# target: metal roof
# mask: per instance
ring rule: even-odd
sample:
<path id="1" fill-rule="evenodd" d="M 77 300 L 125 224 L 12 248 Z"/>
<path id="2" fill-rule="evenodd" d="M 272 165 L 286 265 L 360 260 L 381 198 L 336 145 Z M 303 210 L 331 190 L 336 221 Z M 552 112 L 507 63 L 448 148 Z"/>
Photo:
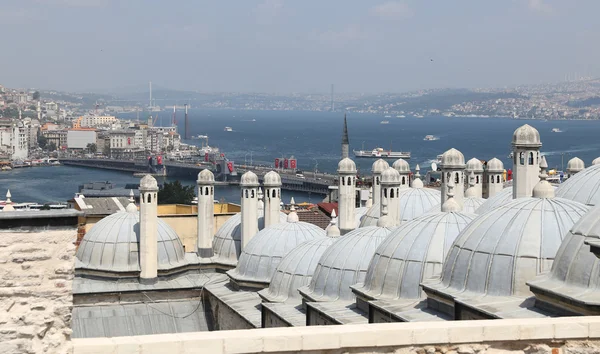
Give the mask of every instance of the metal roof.
<path id="1" fill-rule="evenodd" d="M 600 165 L 593 165 L 589 167 L 571 177 L 561 184 L 556 191 L 556 196 L 576 201 L 588 205 L 600 205 Z"/>

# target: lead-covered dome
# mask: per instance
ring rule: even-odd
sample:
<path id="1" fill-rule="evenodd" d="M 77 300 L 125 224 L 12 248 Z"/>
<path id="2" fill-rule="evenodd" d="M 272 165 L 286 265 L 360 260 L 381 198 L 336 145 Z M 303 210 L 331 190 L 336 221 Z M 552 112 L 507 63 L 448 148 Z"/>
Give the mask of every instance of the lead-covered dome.
<path id="1" fill-rule="evenodd" d="M 156 179 L 152 176 L 149 174 L 147 174 L 141 179 L 140 184 L 140 189 L 147 189 L 145 190 L 152 189 L 158 189 L 158 185 Z"/>
<path id="2" fill-rule="evenodd" d="M 381 178 L 381 184 L 383 185 L 387 185 L 400 184 L 400 173 L 395 169 L 390 167 L 383 171 Z"/>
<path id="3" fill-rule="evenodd" d="M 76 267 L 82 269 L 101 271 L 110 273 L 131 272 L 140 271 L 139 258 L 139 241 L 140 237 L 139 212 L 129 212 L 123 211 L 108 216 L 99 221 L 85 234 L 77 251 L 76 257 L 78 261 Z M 159 270 L 171 269 L 185 265 L 185 252 L 181 241 L 173 229 L 163 221 L 158 219 L 157 237 L 158 265 Z"/>
<path id="4" fill-rule="evenodd" d="M 236 213 L 223 223 L 223 224 L 217 231 L 213 240 L 214 261 L 217 263 L 231 266 L 235 266 L 237 264 L 241 251 L 241 213 Z M 258 214 L 258 227 L 260 231 L 264 228 L 264 210 L 259 209 Z M 279 222 L 281 223 L 286 222 L 287 216 L 284 212 L 279 212 Z"/>
<path id="5" fill-rule="evenodd" d="M 259 183 L 257 175 L 253 172 L 252 171 L 248 171 L 242 175 L 240 181 L 240 185 L 242 186 L 251 187 L 255 187 L 259 186 Z"/>
<path id="6" fill-rule="evenodd" d="M 567 168 L 567 172 L 572 173 L 577 173 L 585 169 L 585 164 L 583 160 L 577 157 L 574 157 L 568 161 Z"/>
<path id="7" fill-rule="evenodd" d="M 309 285 L 299 288 L 301 296 L 307 300 L 319 302 L 354 299 L 351 291 L 350 286 L 363 281 L 371 258 L 380 243 L 391 233 L 392 229 L 374 226 L 356 229 L 340 238 L 328 248 L 320 258 L 316 269 Z"/>
<path id="8" fill-rule="evenodd" d="M 568 179 L 557 188 L 555 196 L 579 202 L 588 205 L 600 205 L 600 165 L 592 165 Z"/>
<path id="9" fill-rule="evenodd" d="M 435 189 L 427 188 L 407 188 L 400 190 L 399 195 L 401 223 L 402 222 L 408 221 L 427 213 L 437 204 L 439 204 L 441 197 L 440 191 Z M 360 223 L 360 227 L 376 226 L 381 212 L 380 202 L 372 206 L 362 218 Z"/>
<path id="10" fill-rule="evenodd" d="M 401 159 L 397 159 L 393 164 L 392 167 L 401 174 L 410 174 L 411 172 L 409 164 L 406 160 L 399 158 Z"/>
<path id="11" fill-rule="evenodd" d="M 256 284 L 263 287 L 269 283 L 277 267 L 282 259 L 292 250 L 301 243 L 311 240 L 325 237 L 325 231 L 315 225 L 304 222 L 300 222 L 294 221 L 294 218 L 288 216 L 288 222 L 275 224 L 265 228 L 257 233 L 248 243 L 240 255 L 237 267 L 227 272 L 228 276 L 237 283 L 251 286 L 252 283 Z"/>
<path id="12" fill-rule="evenodd" d="M 482 162 L 478 159 L 477 158 L 473 158 L 466 162 L 466 171 L 477 173 L 483 173 L 483 166 Z"/>
<path id="13" fill-rule="evenodd" d="M 278 187 L 282 184 L 280 175 L 276 172 L 274 171 L 270 171 L 264 175 L 263 185 L 266 187 Z"/>
<path id="14" fill-rule="evenodd" d="M 441 160 L 441 168 L 465 168 L 465 161 L 464 156 L 458 149 L 452 148 L 443 153 Z"/>
<path id="15" fill-rule="evenodd" d="M 211 184 L 215 181 L 214 176 L 214 175 L 210 170 L 206 169 L 204 169 L 199 173 L 197 177 L 197 181 L 198 183 L 207 184 Z"/>
<path id="16" fill-rule="evenodd" d="M 441 273 L 443 262 L 452 244 L 461 231 L 477 216 L 461 212 L 439 212 L 421 216 L 405 223 L 391 233 L 378 247 L 369 265 L 364 283 L 352 287 L 354 292 L 370 299 L 379 299 L 417 298 L 421 297 L 421 290 L 419 285 L 422 280 L 438 277 Z"/>
<path id="17" fill-rule="evenodd" d="M 443 293 L 466 293 L 473 295 L 509 296 L 513 295 L 528 296 L 529 292 L 525 283 L 538 275 L 549 271 L 561 242 L 568 231 L 586 212 L 588 207 L 579 203 L 559 198 L 544 199 L 529 197 L 516 199 L 485 214 L 480 215 L 463 230 L 452 246 L 443 268 L 441 281 L 427 286 Z"/>
<path id="18" fill-rule="evenodd" d="M 355 162 L 349 158 L 343 158 L 338 164 L 338 168 L 337 173 L 355 174 L 357 171 Z"/>
<path id="19" fill-rule="evenodd" d="M 527 124 L 515 129 L 512 140 L 512 144 L 516 146 L 531 147 L 540 147 L 541 145 L 540 135 L 537 129 Z"/>
<path id="20" fill-rule="evenodd" d="M 492 158 L 487 162 L 486 166 L 486 170 L 490 173 L 500 173 L 504 172 L 504 167 L 502 161 L 496 158 Z"/>
<path id="21" fill-rule="evenodd" d="M 382 173 L 385 169 L 389 168 L 389 164 L 383 159 L 378 159 L 373 163 L 372 168 L 372 173 Z"/>

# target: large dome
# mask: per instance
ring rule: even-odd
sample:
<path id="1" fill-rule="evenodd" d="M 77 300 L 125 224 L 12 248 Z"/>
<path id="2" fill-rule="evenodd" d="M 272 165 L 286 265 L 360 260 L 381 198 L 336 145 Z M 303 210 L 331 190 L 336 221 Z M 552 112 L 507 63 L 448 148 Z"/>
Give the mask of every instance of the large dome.
<path id="1" fill-rule="evenodd" d="M 302 296 L 313 301 L 324 302 L 322 301 L 352 300 L 353 296 L 350 286 L 363 281 L 371 258 L 380 243 L 391 233 L 392 229 L 374 226 L 357 229 L 341 237 L 327 249 L 320 259 L 316 269 L 309 285 L 299 289 Z"/>
<path id="2" fill-rule="evenodd" d="M 409 221 L 430 211 L 437 204 L 439 204 L 441 197 L 439 190 L 428 188 L 408 188 L 400 190 L 399 194 L 401 222 Z M 360 223 L 360 227 L 376 226 L 380 215 L 380 202 L 372 206 L 362 218 Z"/>
<path id="3" fill-rule="evenodd" d="M 213 240 L 213 245 L 214 259 L 216 263 L 224 264 L 234 266 L 236 265 L 241 252 L 241 213 L 237 213 L 224 222 L 222 226 L 217 231 Z M 259 210 L 258 226 L 261 231 L 264 227 L 264 221 L 263 210 Z M 284 212 L 279 212 L 280 217 L 279 222 L 281 223 L 286 222 L 287 216 Z"/>
<path id="4" fill-rule="evenodd" d="M 290 299 L 298 300 L 301 298 L 297 289 L 310 283 L 320 258 L 325 251 L 339 238 L 335 237 L 327 237 L 323 238 L 319 237 L 310 241 L 305 242 L 299 245 L 291 251 L 282 259 L 274 273 L 268 289 L 264 289 L 259 292 L 260 296 L 267 301 L 272 302 L 284 302 Z"/>
<path id="5" fill-rule="evenodd" d="M 568 231 L 585 213 L 588 207 L 579 203 L 560 198 L 543 199 L 530 197 L 517 199 L 494 210 L 479 216 L 463 230 L 451 248 L 443 268 L 441 282 L 427 286 L 442 292 L 459 293 L 466 292 L 472 295 L 481 295 L 506 296 L 517 295 L 526 296 L 530 294 L 525 282 L 538 275 L 549 271 L 563 237 Z"/>
<path id="6" fill-rule="evenodd" d="M 373 299 L 420 298 L 421 293 L 420 286 L 421 281 L 430 278 L 440 276 L 443 262 L 451 245 L 459 234 L 477 216 L 473 214 L 447 212 L 439 212 L 421 216 L 403 224 L 395 230 L 379 245 L 369 265 L 364 283 L 353 286 L 354 291 Z"/>
<path id="7" fill-rule="evenodd" d="M 284 256 L 301 243 L 318 238 L 325 238 L 325 231 L 315 225 L 303 222 L 298 222 L 292 221 L 288 216 L 288 222 L 278 223 L 265 228 L 257 233 L 248 243 L 240 255 L 237 267 L 227 272 L 230 278 L 239 283 L 250 282 L 261 283 L 264 285 L 269 283 L 277 267 Z"/>
<path id="8" fill-rule="evenodd" d="M 600 164 L 597 165 L 593 165 L 576 174 L 560 185 L 556 191 L 556 196 L 576 201 L 588 205 L 600 205 Z"/>
<path id="9" fill-rule="evenodd" d="M 139 212 L 117 212 L 104 218 L 90 229 L 83 238 L 76 254 L 78 261 L 77 268 L 110 272 L 131 272 L 140 271 L 139 260 Z M 181 241 L 173 229 L 163 221 L 158 219 L 158 270 L 175 268 L 185 264 L 184 258 L 185 252 Z"/>

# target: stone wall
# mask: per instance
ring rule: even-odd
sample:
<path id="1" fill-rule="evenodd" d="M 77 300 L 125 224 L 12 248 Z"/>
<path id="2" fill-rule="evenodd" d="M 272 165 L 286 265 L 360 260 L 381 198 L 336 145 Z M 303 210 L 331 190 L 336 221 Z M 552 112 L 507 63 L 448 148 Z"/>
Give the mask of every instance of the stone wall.
<path id="1" fill-rule="evenodd" d="M 207 301 L 210 305 L 210 311 L 212 315 L 212 322 L 214 325 L 214 330 L 238 330 L 251 329 L 255 328 L 252 324 L 248 323 L 245 319 L 234 311 L 228 306 L 223 303 L 216 297 L 205 290 L 205 296 L 207 297 Z"/>
<path id="2" fill-rule="evenodd" d="M 48 228 L 23 231 L 0 230 L 0 353 L 72 353 L 70 338 L 71 333 L 72 285 L 75 247 L 74 242 L 77 236 L 76 226 L 71 228 Z"/>

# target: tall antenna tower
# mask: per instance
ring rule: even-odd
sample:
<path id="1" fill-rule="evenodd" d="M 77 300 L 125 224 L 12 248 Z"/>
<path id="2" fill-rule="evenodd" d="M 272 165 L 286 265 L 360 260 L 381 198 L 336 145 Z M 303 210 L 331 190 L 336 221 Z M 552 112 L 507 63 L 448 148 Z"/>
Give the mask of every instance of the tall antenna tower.
<path id="1" fill-rule="evenodd" d="M 334 97 L 334 84 L 331 84 L 331 111 L 333 112 L 335 110 Z"/>

